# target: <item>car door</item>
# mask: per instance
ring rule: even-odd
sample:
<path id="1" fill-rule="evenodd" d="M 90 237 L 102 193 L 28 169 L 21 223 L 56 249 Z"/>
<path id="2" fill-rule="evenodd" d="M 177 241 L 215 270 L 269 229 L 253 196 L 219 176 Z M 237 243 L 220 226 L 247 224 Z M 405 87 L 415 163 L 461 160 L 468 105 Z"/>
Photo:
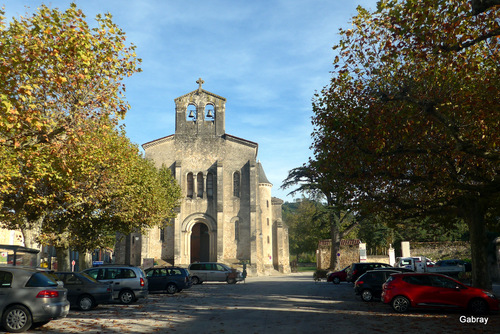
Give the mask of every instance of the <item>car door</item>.
<path id="1" fill-rule="evenodd" d="M 226 281 L 227 277 L 227 271 L 222 265 L 218 264 L 212 264 L 213 268 L 213 269 L 212 273 L 215 281 Z"/>
<path id="2" fill-rule="evenodd" d="M 442 276 L 430 276 L 432 284 L 435 289 L 435 293 L 433 295 L 433 304 L 444 307 L 453 308 L 466 307 L 467 300 L 464 296 L 463 290 L 463 286 L 452 279 Z"/>
<path id="3" fill-rule="evenodd" d="M 382 285 L 386 282 L 387 278 L 392 272 L 389 273 L 384 271 L 372 271 L 374 272 L 370 272 L 373 274 L 372 279 L 372 287 L 373 295 L 376 297 L 380 297 L 380 296 L 382 292 Z"/>
<path id="4" fill-rule="evenodd" d="M 68 290 L 67 297 L 68 301 L 73 305 L 77 303 L 78 297 L 82 292 L 84 290 L 83 287 L 83 282 L 77 277 L 73 274 L 62 274 L 58 275 L 59 279 L 63 281 L 64 285 L 64 287 Z"/>
<path id="5" fill-rule="evenodd" d="M 432 286 L 431 280 L 428 275 L 413 275 L 402 278 L 405 282 L 410 284 L 409 288 L 406 292 L 412 301 L 417 305 L 432 305 L 435 299 L 434 295 L 436 292 L 436 288 Z"/>
<path id="6" fill-rule="evenodd" d="M 146 272 L 146 276 L 148 280 L 148 287 L 150 291 L 156 291 L 160 290 L 161 277 L 158 269 L 151 269 Z"/>

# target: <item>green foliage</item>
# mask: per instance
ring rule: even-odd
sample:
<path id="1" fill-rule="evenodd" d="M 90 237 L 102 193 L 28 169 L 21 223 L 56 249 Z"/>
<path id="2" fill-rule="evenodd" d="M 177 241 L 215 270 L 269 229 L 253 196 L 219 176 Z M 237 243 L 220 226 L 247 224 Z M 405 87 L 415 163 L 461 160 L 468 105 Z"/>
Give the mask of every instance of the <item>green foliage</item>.
<path id="1" fill-rule="evenodd" d="M 329 237 L 329 224 L 325 217 L 318 215 L 323 204 L 303 198 L 300 202 L 290 203 L 287 202 L 283 204 L 283 216 L 284 222 L 288 225 L 289 237 L 290 253 L 300 258 L 299 254 L 306 253 L 315 253 L 319 240 L 326 239 Z"/>
<path id="2" fill-rule="evenodd" d="M 459 217 L 468 223 L 476 271 L 474 278 L 477 286 L 488 287 L 488 279 L 484 242 L 486 225 L 497 226 L 500 200 L 500 178 L 498 174 L 500 158 L 499 106 L 500 64 L 498 15 L 500 8 L 493 8 L 476 16 L 471 15 L 470 2 L 441 0 L 431 1 L 397 0 L 384 0 L 379 2 L 377 11 L 371 13 L 361 7 L 352 21 L 352 28 L 341 30 L 341 40 L 334 48 L 339 54 L 334 61 L 334 70 L 331 83 L 315 96 L 313 103 L 314 142 L 313 147 L 316 161 L 334 174 L 337 184 L 342 184 L 344 204 L 367 215 L 371 213 L 392 224 L 419 217 L 440 216 L 443 222 Z"/>
<path id="3" fill-rule="evenodd" d="M 97 28 L 89 28 L 82 11 L 73 4 L 64 12 L 42 5 L 33 15 L 12 20 L 9 25 L 0 24 L 0 160 L 0 220 L 7 228 L 22 230 L 30 248 L 36 241 L 66 249 L 69 245 L 79 250 L 89 250 L 110 245 L 116 232 L 128 233 L 163 224 L 175 215 L 174 211 L 180 197 L 180 190 L 167 168 L 158 169 L 140 156 L 138 149 L 117 126 L 119 120 L 123 118 L 129 106 L 124 97 L 125 87 L 120 81 L 140 70 L 133 46 L 125 46 L 125 35 L 112 21 L 110 15 L 96 16 Z"/>

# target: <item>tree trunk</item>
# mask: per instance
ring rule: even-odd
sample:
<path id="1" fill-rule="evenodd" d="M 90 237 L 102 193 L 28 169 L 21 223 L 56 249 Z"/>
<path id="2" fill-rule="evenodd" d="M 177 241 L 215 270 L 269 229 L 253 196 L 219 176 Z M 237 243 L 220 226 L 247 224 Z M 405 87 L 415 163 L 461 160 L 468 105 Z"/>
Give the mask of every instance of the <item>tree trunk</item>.
<path id="1" fill-rule="evenodd" d="M 331 227 L 330 231 L 331 241 L 331 248 L 330 269 L 333 270 L 338 270 L 339 268 L 338 259 L 337 255 L 340 249 L 340 234 L 339 227 L 337 221 L 338 220 L 333 217 L 331 219 Z"/>
<path id="2" fill-rule="evenodd" d="M 23 236 L 25 247 L 30 248 L 36 249 L 40 249 L 40 245 L 37 240 L 37 237 L 40 235 L 42 228 L 44 217 L 43 215 L 36 220 L 31 222 L 26 221 L 25 226 L 30 226 L 30 228 L 22 229 L 21 230 Z"/>
<path id="3" fill-rule="evenodd" d="M 80 252 L 79 255 L 79 270 L 81 271 L 88 268 L 92 267 L 92 257 L 91 253 L 87 252 Z"/>
<path id="4" fill-rule="evenodd" d="M 469 228 L 472 259 L 472 285 L 475 287 L 491 290 L 492 288 L 492 284 L 489 271 L 487 257 L 487 241 L 485 224 L 484 219 L 484 215 L 485 215 L 483 207 L 478 199 L 468 200 L 463 207 L 464 209 L 464 215 Z"/>
<path id="5" fill-rule="evenodd" d="M 40 250 L 40 251 L 37 255 L 35 266 L 39 267 L 41 260 L 41 245 L 38 243 L 37 238 L 41 233 L 44 217 L 45 216 L 40 216 L 36 221 L 24 224 L 26 226 L 30 226 L 31 228 L 20 229 L 23 236 L 24 242 L 24 247 Z"/>
<path id="6" fill-rule="evenodd" d="M 57 267 L 57 271 L 71 271 L 69 249 L 66 248 L 56 247 Z"/>

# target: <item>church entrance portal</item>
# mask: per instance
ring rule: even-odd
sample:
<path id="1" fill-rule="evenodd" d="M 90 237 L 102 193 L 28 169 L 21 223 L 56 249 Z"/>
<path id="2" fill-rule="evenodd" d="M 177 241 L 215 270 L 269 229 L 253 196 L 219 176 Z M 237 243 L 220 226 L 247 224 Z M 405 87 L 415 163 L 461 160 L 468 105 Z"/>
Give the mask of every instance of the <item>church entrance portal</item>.
<path id="1" fill-rule="evenodd" d="M 201 223 L 197 223 L 192 227 L 191 240 L 191 263 L 196 262 L 207 262 L 211 259 L 209 258 L 210 252 L 210 242 L 208 229 L 207 225 Z"/>

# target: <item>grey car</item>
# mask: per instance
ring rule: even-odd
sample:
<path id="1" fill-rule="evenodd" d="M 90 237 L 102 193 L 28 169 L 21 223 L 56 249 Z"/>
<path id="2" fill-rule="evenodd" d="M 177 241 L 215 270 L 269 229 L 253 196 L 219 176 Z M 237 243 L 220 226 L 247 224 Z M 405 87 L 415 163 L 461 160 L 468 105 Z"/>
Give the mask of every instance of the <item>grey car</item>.
<path id="1" fill-rule="evenodd" d="M 17 333 L 25 331 L 32 327 L 36 327 L 45 324 L 54 319 L 66 317 L 70 308 L 70 304 L 67 298 L 67 289 L 62 287 L 50 276 L 46 273 L 32 268 L 8 267 L 0 267 L 0 310 L 2 327 L 7 331 Z"/>
<path id="2" fill-rule="evenodd" d="M 148 281 L 142 269 L 138 267 L 126 265 L 109 265 L 105 266 L 101 266 L 84 270 L 83 272 L 100 282 L 104 282 L 111 283 L 113 287 L 113 298 L 120 301 L 123 304 L 129 304 L 136 301 L 140 298 L 146 298 L 148 295 Z"/>
<path id="3" fill-rule="evenodd" d="M 84 311 L 90 310 L 96 307 L 100 304 L 105 304 L 113 302 L 112 285 L 109 283 L 99 282 L 84 273 L 68 272 L 55 272 L 55 274 L 59 280 L 63 282 L 64 286 L 68 291 L 67 298 L 71 306 L 74 306 Z"/>
<path id="4" fill-rule="evenodd" d="M 230 284 L 235 284 L 236 282 L 244 280 L 242 272 L 235 269 L 231 268 L 226 265 L 221 263 L 209 262 L 202 262 L 198 263 L 192 263 L 188 269 L 191 275 L 192 284 L 200 284 L 206 281 L 218 281 L 220 282 L 225 281 Z"/>

